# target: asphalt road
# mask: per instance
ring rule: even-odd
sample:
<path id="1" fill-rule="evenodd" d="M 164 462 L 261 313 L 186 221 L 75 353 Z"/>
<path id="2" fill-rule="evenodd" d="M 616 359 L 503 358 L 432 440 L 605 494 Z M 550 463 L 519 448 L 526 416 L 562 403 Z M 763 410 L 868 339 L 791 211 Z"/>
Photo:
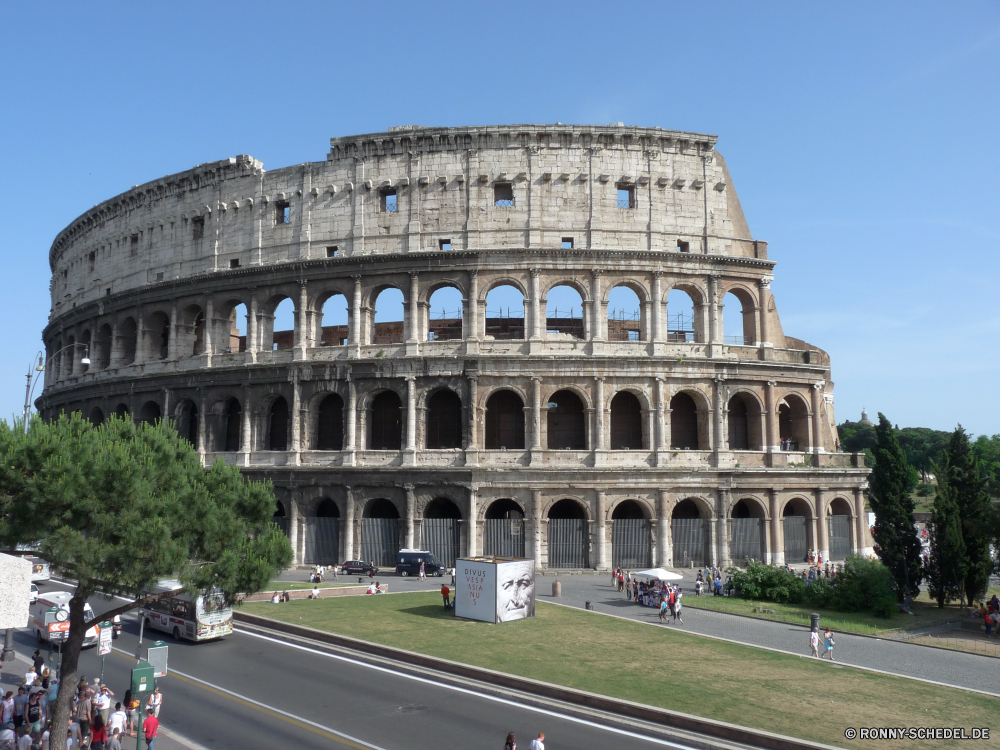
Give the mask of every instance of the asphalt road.
<path id="1" fill-rule="evenodd" d="M 242 631 L 221 640 L 202 643 L 178 642 L 158 632 L 152 635 L 169 643 L 169 675 L 160 682 L 164 697 L 160 717 L 165 726 L 208 748 L 316 748 L 347 747 L 413 750 L 448 748 L 501 748 L 508 731 L 514 731 L 522 748 L 540 731 L 545 731 L 548 750 L 614 747 L 623 750 L 666 746 L 661 739 L 645 738 L 440 684 L 403 675 L 308 648 L 270 640 Z M 125 616 L 123 635 L 114 642 L 115 650 L 106 657 L 105 681 L 120 701 L 127 686 L 138 636 L 138 623 L 134 615 Z M 80 671 L 92 681 L 102 670 L 96 647 L 81 655 Z M 27 631 L 16 631 L 17 651 L 26 656 L 37 646 Z M 97 598 L 90 603 L 98 614 L 115 604 Z M 67 589 L 58 583 L 41 586 L 43 591 Z"/>

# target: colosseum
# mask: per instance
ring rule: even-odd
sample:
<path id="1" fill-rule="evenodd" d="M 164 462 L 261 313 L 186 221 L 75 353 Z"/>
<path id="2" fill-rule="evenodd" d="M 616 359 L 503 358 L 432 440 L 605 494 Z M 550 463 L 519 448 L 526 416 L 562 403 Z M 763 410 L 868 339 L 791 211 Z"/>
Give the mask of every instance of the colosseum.
<path id="1" fill-rule="evenodd" d="M 333 138 L 327 159 L 265 172 L 261 162 L 243 154 L 140 185 L 89 210 L 59 234 L 50 249 L 52 310 L 43 335 L 48 365 L 38 408 L 44 418 L 77 410 L 97 424 L 113 413 L 147 421 L 168 418 L 209 464 L 222 460 L 276 486 L 277 514 L 300 564 L 363 559 L 392 567 L 400 547 L 430 549 L 446 565 L 462 554 L 525 556 L 552 570 L 802 561 L 813 548 L 830 560 L 872 548 L 863 510 L 867 471 L 858 456 L 838 452 L 829 357 L 823 350 L 784 334 L 770 287 L 774 266 L 765 241 L 753 239 L 715 136 L 617 124 L 606 126 L 397 127 L 383 133 Z"/>

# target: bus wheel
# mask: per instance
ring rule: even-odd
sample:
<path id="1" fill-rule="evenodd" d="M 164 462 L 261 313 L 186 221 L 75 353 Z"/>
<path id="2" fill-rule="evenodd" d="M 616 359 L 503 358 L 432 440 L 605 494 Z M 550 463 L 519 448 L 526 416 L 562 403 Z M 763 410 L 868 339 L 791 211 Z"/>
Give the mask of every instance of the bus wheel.
<path id="1" fill-rule="evenodd" d="M 172 634 L 175 640 L 180 641 L 181 639 L 179 628 L 175 626 L 173 629 Z"/>
<path id="2" fill-rule="evenodd" d="M 408 571 L 405 570 L 400 572 L 400 576 L 403 577 L 407 577 L 408 575 Z"/>

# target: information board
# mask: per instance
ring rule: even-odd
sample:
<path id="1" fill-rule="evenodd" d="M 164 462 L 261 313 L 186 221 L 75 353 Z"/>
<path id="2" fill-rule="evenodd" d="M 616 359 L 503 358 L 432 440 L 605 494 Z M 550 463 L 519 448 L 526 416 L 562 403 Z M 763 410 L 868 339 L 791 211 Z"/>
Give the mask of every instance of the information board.
<path id="1" fill-rule="evenodd" d="M 99 655 L 106 655 L 112 651 L 113 625 L 109 622 L 107 623 L 102 623 L 99 633 Z"/>
<path id="2" fill-rule="evenodd" d="M 456 559 L 455 614 L 460 617 L 487 622 L 507 622 L 535 616 L 534 582 L 534 560 L 490 557 Z"/>

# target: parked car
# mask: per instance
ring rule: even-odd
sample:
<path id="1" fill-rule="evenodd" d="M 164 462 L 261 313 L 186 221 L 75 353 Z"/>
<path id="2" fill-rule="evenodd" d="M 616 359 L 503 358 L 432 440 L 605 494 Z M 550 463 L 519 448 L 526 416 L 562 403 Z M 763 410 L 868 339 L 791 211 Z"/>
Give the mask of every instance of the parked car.
<path id="1" fill-rule="evenodd" d="M 351 560 L 345 562 L 342 567 L 343 573 L 347 575 L 374 575 L 378 573 L 378 568 L 371 563 L 359 560 Z"/>
<path id="2" fill-rule="evenodd" d="M 419 575 L 421 563 L 423 563 L 426 576 L 443 576 L 447 569 L 438 563 L 431 552 L 424 550 L 405 549 L 399 551 L 395 570 L 397 574 L 403 577 Z"/>

